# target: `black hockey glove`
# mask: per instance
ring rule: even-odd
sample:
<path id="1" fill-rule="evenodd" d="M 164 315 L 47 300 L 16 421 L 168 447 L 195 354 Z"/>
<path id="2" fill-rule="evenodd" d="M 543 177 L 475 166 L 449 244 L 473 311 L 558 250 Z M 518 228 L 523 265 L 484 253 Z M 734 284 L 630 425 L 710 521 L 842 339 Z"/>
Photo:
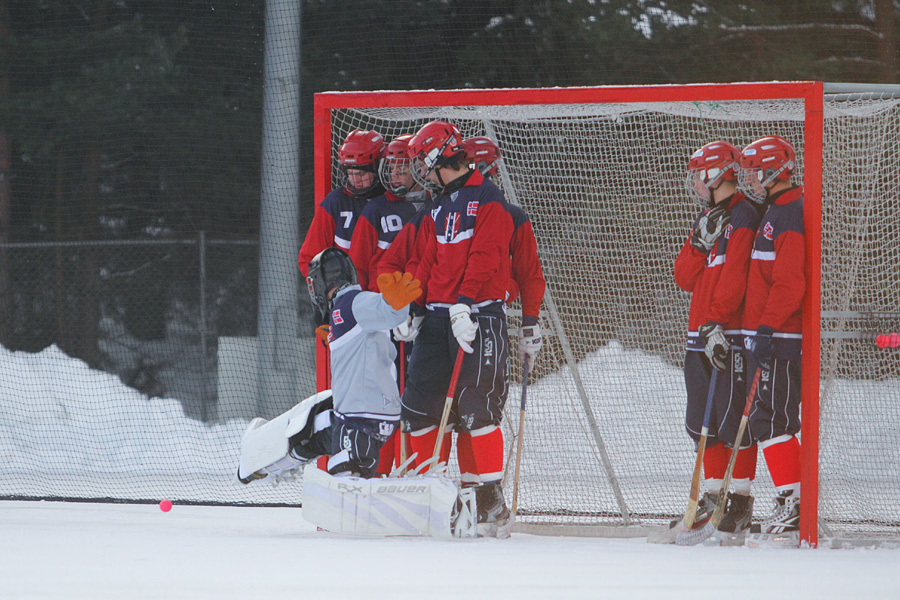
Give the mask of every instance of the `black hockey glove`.
<path id="1" fill-rule="evenodd" d="M 774 355 L 774 347 L 772 337 L 775 329 L 765 326 L 760 326 L 757 330 L 751 341 L 750 349 L 753 356 L 762 370 L 770 370 L 771 366 L 771 362 Z"/>
<path id="2" fill-rule="evenodd" d="M 698 328 L 698 333 L 703 344 L 705 353 L 713 367 L 721 371 L 726 370 L 729 356 L 730 345 L 724 335 L 722 325 L 714 321 L 711 321 L 706 323 Z"/>
<path id="3" fill-rule="evenodd" d="M 730 211 L 721 206 L 716 206 L 711 209 L 702 215 L 699 219 L 696 227 L 693 231 L 690 238 L 690 242 L 692 246 L 704 254 L 708 254 L 729 223 L 731 218 Z"/>

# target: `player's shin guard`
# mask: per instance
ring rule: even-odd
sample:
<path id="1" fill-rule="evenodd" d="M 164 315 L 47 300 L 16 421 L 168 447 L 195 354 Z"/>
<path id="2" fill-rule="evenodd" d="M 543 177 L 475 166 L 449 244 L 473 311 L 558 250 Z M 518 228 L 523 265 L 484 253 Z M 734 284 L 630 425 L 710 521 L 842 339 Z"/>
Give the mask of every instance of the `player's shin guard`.
<path id="1" fill-rule="evenodd" d="M 481 482 L 499 482 L 503 476 L 503 457 L 504 451 L 502 429 L 494 425 L 470 431 L 472 451 L 476 470 Z"/>
<path id="2" fill-rule="evenodd" d="M 799 440 L 793 436 L 780 436 L 759 443 L 759 447 L 763 450 L 768 468 L 775 488 L 780 492 L 794 490 L 794 496 L 800 496 L 800 456 L 801 450 Z"/>
<path id="3" fill-rule="evenodd" d="M 461 475 L 460 480 L 463 485 L 473 485 L 477 484 L 482 480 L 478 474 L 472 443 L 472 438 L 470 433 L 466 431 L 461 431 L 457 437 L 457 458 Z"/>
<path id="4" fill-rule="evenodd" d="M 703 460 L 704 476 L 706 480 L 713 479 L 717 480 L 721 483 L 724 478 L 730 456 L 730 449 L 726 447 L 724 443 L 715 443 L 717 444 L 707 446 L 704 453 Z M 714 493 L 718 493 L 718 487 L 712 488 L 707 485 L 707 489 Z"/>
<path id="5" fill-rule="evenodd" d="M 432 458 L 434 447 L 437 440 L 438 428 L 435 426 L 410 432 L 409 440 L 412 452 L 416 454 L 414 462 L 415 466 L 419 467 L 425 462 Z M 446 464 L 449 460 L 450 449 L 452 436 L 445 434 L 440 454 L 440 462 Z"/>

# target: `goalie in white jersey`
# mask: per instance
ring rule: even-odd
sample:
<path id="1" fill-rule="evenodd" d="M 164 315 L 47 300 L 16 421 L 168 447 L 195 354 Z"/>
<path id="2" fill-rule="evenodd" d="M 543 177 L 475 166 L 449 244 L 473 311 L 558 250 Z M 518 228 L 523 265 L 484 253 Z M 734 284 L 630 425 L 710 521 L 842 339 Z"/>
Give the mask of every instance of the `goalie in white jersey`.
<path id="1" fill-rule="evenodd" d="M 328 338 L 331 361 L 333 389 L 330 394 L 320 393 L 305 400 L 286 413 L 270 421 L 255 419 L 249 426 L 243 442 L 239 479 L 244 483 L 272 475 L 277 479 L 293 474 L 307 461 L 322 455 L 329 455 L 328 473 L 375 477 L 380 449 L 399 424 L 400 404 L 394 363 L 396 350 L 390 338 L 390 330 L 407 319 L 409 303 L 421 295 L 420 283 L 409 274 L 383 274 L 377 279 L 381 293 L 364 292 L 357 283 L 356 271 L 349 256 L 341 249 L 333 247 L 324 250 L 311 261 L 307 280 L 310 296 L 322 322 L 330 323 L 331 329 Z M 275 436 L 282 441 L 275 445 L 271 443 Z M 260 452 L 256 451 L 258 437 Z"/>

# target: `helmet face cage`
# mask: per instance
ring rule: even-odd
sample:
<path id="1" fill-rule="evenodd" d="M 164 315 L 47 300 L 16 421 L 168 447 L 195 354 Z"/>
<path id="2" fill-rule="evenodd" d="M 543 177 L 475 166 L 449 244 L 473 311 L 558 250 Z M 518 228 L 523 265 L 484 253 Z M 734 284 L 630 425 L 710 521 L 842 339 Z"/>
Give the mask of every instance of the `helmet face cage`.
<path id="1" fill-rule="evenodd" d="M 427 167 L 424 159 L 417 156 L 410 159 L 410 172 L 415 182 L 426 190 L 434 194 L 440 193 L 444 187 L 437 182 L 432 181 L 427 177 L 434 169 Z"/>
<path id="2" fill-rule="evenodd" d="M 324 324 L 328 324 L 333 301 L 333 296 L 329 298 L 329 292 L 334 291 L 335 293 L 346 287 L 357 283 L 357 275 L 351 259 L 344 251 L 336 247 L 332 247 L 324 250 L 320 253 L 310 262 L 307 280 L 308 291 L 319 322 Z"/>
<path id="3" fill-rule="evenodd" d="M 404 197 L 417 185 L 410 172 L 410 161 L 408 153 L 408 143 L 412 135 L 402 135 L 392 141 L 386 148 L 384 157 L 381 162 L 379 169 L 379 179 L 384 188 L 391 191 L 395 196 Z"/>
<path id="4" fill-rule="evenodd" d="M 716 167 L 710 167 L 705 169 L 689 170 L 687 175 L 686 184 L 686 188 L 691 196 L 699 203 L 703 206 L 707 206 L 712 196 L 711 190 L 715 188 L 720 180 L 730 181 L 734 181 L 735 177 L 734 173 L 739 170 L 736 162 L 724 168 Z"/>
<path id="5" fill-rule="evenodd" d="M 379 177 L 381 184 L 395 195 L 402 197 L 407 195 L 415 184 L 410 173 L 410 159 L 386 158 L 382 160 L 379 171 Z"/>
<path id="6" fill-rule="evenodd" d="M 357 197 L 361 197 L 366 195 L 374 189 L 380 182 L 374 165 L 367 165 L 358 167 L 354 166 L 341 165 L 341 184 L 350 195 Z M 371 182 L 360 185 L 354 185 L 352 181 L 355 177 L 357 173 L 364 175 L 371 172 Z M 352 177 L 350 171 L 355 171 Z"/>

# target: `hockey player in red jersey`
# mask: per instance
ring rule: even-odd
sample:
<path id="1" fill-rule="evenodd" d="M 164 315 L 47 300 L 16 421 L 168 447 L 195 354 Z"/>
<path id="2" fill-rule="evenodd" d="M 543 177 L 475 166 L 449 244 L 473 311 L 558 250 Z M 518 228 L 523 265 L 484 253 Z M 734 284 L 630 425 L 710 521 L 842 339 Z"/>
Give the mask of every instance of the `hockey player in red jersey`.
<path id="1" fill-rule="evenodd" d="M 539 316 L 546 285 L 537 251 L 537 244 L 530 219 L 522 208 L 510 203 L 508 208 L 514 219 L 514 231 L 511 237 L 510 250 L 512 279 L 510 293 L 506 303 L 510 304 L 521 295 L 522 315 L 522 326 L 519 330 L 518 355 L 521 360 L 528 359 L 532 365 L 542 345 L 542 338 L 539 324 Z M 463 144 L 468 159 L 472 165 L 486 177 L 494 178 L 499 175 L 501 153 L 498 145 L 488 137 L 478 136 L 464 140 Z"/>
<path id="2" fill-rule="evenodd" d="M 715 379 L 703 465 L 706 491 L 701 499 L 693 526 L 700 527 L 706 523 L 714 511 L 736 436 L 746 396 L 746 371 L 742 348 L 741 322 L 751 248 L 759 221 L 759 213 L 737 188 L 740 150 L 726 141 L 714 141 L 698 149 L 689 160 L 687 190 L 703 206 L 675 262 L 674 271 L 677 285 L 692 294 L 689 316 L 689 328 L 684 370 L 688 398 L 685 423 L 688 434 L 696 443 L 700 439 L 713 368 L 721 372 Z M 736 461 L 732 481 L 734 492 L 729 494 L 727 511 L 719 525 L 720 532 L 741 533 L 749 528 L 752 516 L 753 498 L 750 493 L 756 469 L 757 449 L 745 433 Z"/>
<path id="3" fill-rule="evenodd" d="M 511 273 L 510 242 L 515 223 L 500 189 L 479 172 L 470 170 L 458 129 L 450 123 L 435 120 L 422 127 L 409 143 L 414 178 L 437 195 L 422 227 L 434 232 L 427 236 L 416 275 L 425 290 L 425 316 L 410 359 L 408 383 L 402 399 L 402 418 L 420 462 L 431 457 L 437 439 L 442 410 L 458 348 L 464 351 L 458 385 L 455 391 L 452 418 L 462 434 L 456 451 L 461 470 L 477 476 L 478 521 L 484 533 L 495 533 L 508 522 L 509 516 L 500 485 L 503 473 L 503 439 L 500 424 L 507 393 L 508 339 L 504 305 Z M 449 435 L 440 456 L 445 463 L 449 456 Z"/>
<path id="4" fill-rule="evenodd" d="M 326 248 L 336 246 L 346 251 L 350 248 L 353 233 L 358 219 L 368 200 L 382 194 L 383 190 L 378 178 L 378 171 L 385 145 L 383 137 L 375 131 L 355 130 L 348 135 L 337 153 L 344 179 L 342 187 L 331 191 L 316 208 L 313 220 L 299 252 L 298 267 L 305 277 L 308 273 L 308 266 L 312 259 Z"/>
<path id="5" fill-rule="evenodd" d="M 760 380 L 749 420 L 749 431 L 762 450 L 777 493 L 774 512 L 762 523 L 760 534 L 790 535 L 799 529 L 800 495 L 800 444 L 796 436 L 800 430 L 800 366 L 802 306 L 806 290 L 805 241 L 803 214 L 803 189 L 791 182 L 795 166 L 795 151 L 790 142 L 779 136 L 769 136 L 755 141 L 743 149 L 740 159 L 740 187 L 749 198 L 766 206 L 753 246 L 749 270 L 743 322 L 749 374 L 760 368 Z"/>

